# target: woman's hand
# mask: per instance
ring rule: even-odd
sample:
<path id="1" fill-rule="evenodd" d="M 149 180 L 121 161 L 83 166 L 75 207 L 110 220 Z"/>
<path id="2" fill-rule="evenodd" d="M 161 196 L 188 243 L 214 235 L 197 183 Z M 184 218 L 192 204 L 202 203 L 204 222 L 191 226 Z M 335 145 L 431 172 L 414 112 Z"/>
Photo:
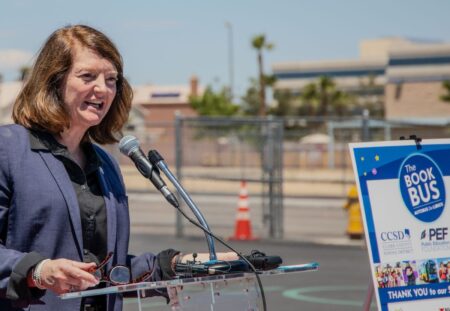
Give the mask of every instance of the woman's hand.
<path id="1" fill-rule="evenodd" d="M 234 252 L 220 252 L 216 254 L 217 256 L 217 260 L 230 261 L 239 259 L 239 256 Z M 205 262 L 210 260 L 210 254 L 208 253 L 199 253 L 198 255 L 197 253 L 196 261 Z M 182 262 L 186 262 L 188 260 L 192 261 L 193 259 L 193 254 L 188 254 L 183 256 Z"/>
<path id="2" fill-rule="evenodd" d="M 238 260 L 239 256 L 234 252 L 220 252 L 216 254 L 217 256 L 217 260 L 227 261 Z M 210 260 L 210 254 L 208 253 L 198 253 L 196 257 L 195 256 L 195 261 L 200 262 L 206 262 Z M 180 259 L 178 257 L 178 261 L 182 263 L 187 263 L 187 261 L 191 261 L 191 263 L 194 259 L 194 257 L 192 253 L 190 254 L 182 254 Z M 175 258 L 177 257 L 176 255 Z"/>
<path id="3" fill-rule="evenodd" d="M 51 290 L 59 295 L 69 292 L 77 291 L 81 291 L 97 285 L 99 281 L 89 272 L 96 268 L 96 264 L 94 262 L 88 263 L 74 261 L 66 259 L 57 259 L 55 260 L 49 260 L 43 263 L 40 271 L 41 279 L 41 284 L 46 288 Z"/>

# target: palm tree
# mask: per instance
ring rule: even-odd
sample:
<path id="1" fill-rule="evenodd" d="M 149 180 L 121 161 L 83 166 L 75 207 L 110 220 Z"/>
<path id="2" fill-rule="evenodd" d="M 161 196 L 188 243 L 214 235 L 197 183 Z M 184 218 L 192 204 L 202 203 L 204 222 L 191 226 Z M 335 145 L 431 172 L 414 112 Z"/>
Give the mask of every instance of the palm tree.
<path id="1" fill-rule="evenodd" d="M 449 102 L 450 102 L 450 80 L 448 80 L 443 82 L 443 86 L 446 92 L 446 94 L 445 94 L 440 97 L 442 101 Z"/>
<path id="2" fill-rule="evenodd" d="M 295 97 L 290 90 L 275 90 L 273 96 L 277 103 L 277 105 L 269 110 L 269 113 L 276 116 L 291 116 L 295 114 L 295 108 L 294 103 Z"/>
<path id="3" fill-rule="evenodd" d="M 273 43 L 266 42 L 265 34 L 260 34 L 252 38 L 252 47 L 257 50 L 257 55 L 259 74 L 259 101 L 260 99 L 258 114 L 260 116 L 266 116 L 266 105 L 265 94 L 266 78 L 264 74 L 263 65 L 263 50 L 271 51 L 274 47 Z"/>
<path id="4" fill-rule="evenodd" d="M 301 99 L 311 108 L 308 109 L 315 111 L 317 115 L 321 115 L 326 116 L 328 113 L 331 94 L 335 90 L 335 85 L 334 81 L 330 78 L 326 76 L 321 76 L 317 82 L 306 85 L 303 90 L 301 95 Z"/>
<path id="5" fill-rule="evenodd" d="M 308 84 L 302 88 L 300 98 L 301 102 L 301 106 L 299 108 L 299 112 L 298 110 L 299 115 L 303 115 L 310 116 L 316 115 L 316 111 L 319 104 L 318 103 L 318 97 L 319 99 L 318 90 L 316 83 L 310 83 Z"/>
<path id="6" fill-rule="evenodd" d="M 321 116 L 326 116 L 332 113 L 339 115 L 343 115 L 345 112 L 345 107 L 350 98 L 346 93 L 336 89 L 336 85 L 332 78 L 325 76 L 321 76 L 317 82 L 306 85 L 303 89 L 300 97 L 304 105 L 307 105 L 307 109 L 311 115 L 314 114 Z"/>

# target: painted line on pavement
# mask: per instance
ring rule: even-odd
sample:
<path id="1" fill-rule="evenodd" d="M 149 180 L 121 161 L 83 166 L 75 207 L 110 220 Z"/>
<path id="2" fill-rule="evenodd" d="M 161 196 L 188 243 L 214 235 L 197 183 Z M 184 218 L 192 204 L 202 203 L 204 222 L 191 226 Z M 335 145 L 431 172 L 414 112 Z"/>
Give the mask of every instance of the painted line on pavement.
<path id="1" fill-rule="evenodd" d="M 367 290 L 365 286 L 316 286 L 318 287 L 313 287 L 297 288 L 284 291 L 282 294 L 284 297 L 302 301 L 323 304 L 337 305 L 350 306 L 354 306 L 363 307 L 363 301 L 359 301 L 346 299 L 338 299 L 319 297 L 308 295 L 311 293 L 319 293 L 341 291 L 365 291 Z"/>
<path id="2" fill-rule="evenodd" d="M 291 289 L 283 291 L 281 286 L 268 286 L 264 288 L 265 292 L 271 292 L 282 291 L 283 297 L 296 300 L 314 303 L 334 305 L 362 307 L 364 301 L 359 301 L 347 299 L 338 299 L 319 297 L 309 295 L 309 294 L 342 291 L 366 291 L 365 286 L 322 286 L 298 288 Z M 168 305 L 164 302 L 157 301 L 151 302 L 147 301 L 143 303 L 141 300 L 141 307 L 146 308 L 159 307 Z M 137 304 L 138 300 L 135 298 L 129 298 L 124 300 L 124 305 Z M 376 306 L 372 304 L 372 308 L 376 308 Z"/>

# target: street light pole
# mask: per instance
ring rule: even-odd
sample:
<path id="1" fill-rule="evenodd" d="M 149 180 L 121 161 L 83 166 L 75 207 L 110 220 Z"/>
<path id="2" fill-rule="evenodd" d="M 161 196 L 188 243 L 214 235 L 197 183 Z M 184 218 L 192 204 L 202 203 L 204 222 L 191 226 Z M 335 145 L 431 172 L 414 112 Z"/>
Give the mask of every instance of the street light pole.
<path id="1" fill-rule="evenodd" d="M 226 23 L 225 21 L 225 27 L 227 28 L 228 32 L 228 57 L 229 77 L 229 86 L 230 98 L 232 102 L 234 94 L 233 92 L 234 86 L 234 68 L 233 61 L 234 63 L 233 56 L 233 31 L 231 23 L 227 21 Z"/>

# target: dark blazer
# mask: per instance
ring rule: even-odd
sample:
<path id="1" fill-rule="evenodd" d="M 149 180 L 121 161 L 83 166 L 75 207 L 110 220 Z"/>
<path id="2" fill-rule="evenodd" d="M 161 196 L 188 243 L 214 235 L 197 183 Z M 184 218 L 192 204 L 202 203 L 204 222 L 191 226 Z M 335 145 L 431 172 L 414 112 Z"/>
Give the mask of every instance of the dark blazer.
<path id="1" fill-rule="evenodd" d="M 83 241 L 79 208 L 75 191 L 63 164 L 48 151 L 34 150 L 30 147 L 29 131 L 18 125 L 0 126 L 0 310 L 68 310 L 79 311 L 81 299 L 62 300 L 51 291 L 41 291 L 37 289 L 27 289 L 27 294 L 22 297 L 12 297 L 10 291 L 13 286 L 19 287 L 27 285 L 14 283 L 10 280 L 18 264 L 24 264 L 27 253 L 36 252 L 46 258 L 65 258 L 82 262 Z M 129 233 L 130 229 L 128 203 L 122 178 L 116 161 L 100 147 L 96 146 L 96 151 L 101 159 L 101 166 L 99 170 L 99 179 L 103 191 L 107 214 L 107 252 L 114 252 L 114 258 L 108 265 L 125 264 L 132 266 L 132 274 L 136 276 L 153 269 L 152 280 L 159 280 L 161 275 L 157 257 L 150 253 L 135 257 L 128 255 Z M 118 295 L 108 295 L 108 311 L 122 310 L 122 297 Z"/>

